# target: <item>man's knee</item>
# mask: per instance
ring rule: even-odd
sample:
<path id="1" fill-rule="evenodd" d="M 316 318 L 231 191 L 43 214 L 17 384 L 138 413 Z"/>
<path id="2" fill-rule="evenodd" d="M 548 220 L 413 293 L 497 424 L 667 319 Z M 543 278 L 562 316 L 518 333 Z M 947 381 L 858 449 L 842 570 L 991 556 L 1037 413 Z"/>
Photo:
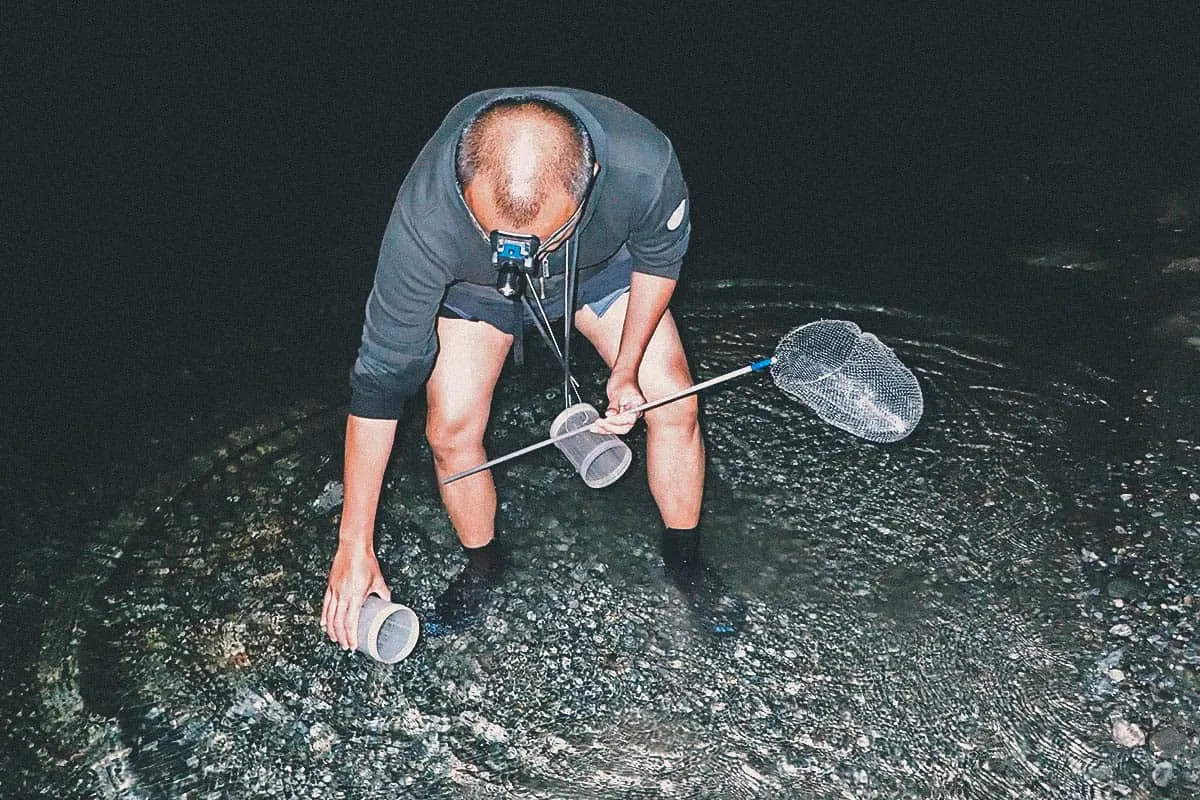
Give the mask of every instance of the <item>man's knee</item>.
<path id="1" fill-rule="evenodd" d="M 486 420 L 477 416 L 463 413 L 447 414 L 430 409 L 426 421 L 426 438 L 430 445 L 434 458 L 440 461 L 451 459 L 458 453 L 473 452 L 481 449 Z"/>
<path id="2" fill-rule="evenodd" d="M 645 416 L 646 425 L 650 429 L 670 431 L 682 434 L 689 434 L 699 429 L 699 422 L 698 399 L 693 395 L 664 405 L 647 412 Z"/>

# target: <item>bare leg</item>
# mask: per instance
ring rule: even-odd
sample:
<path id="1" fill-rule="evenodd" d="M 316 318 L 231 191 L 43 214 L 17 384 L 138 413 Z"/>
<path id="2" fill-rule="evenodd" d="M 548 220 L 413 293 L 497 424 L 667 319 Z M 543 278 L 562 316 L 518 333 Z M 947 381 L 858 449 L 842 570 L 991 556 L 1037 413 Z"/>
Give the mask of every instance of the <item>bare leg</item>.
<path id="1" fill-rule="evenodd" d="M 703 494 L 705 468 L 704 445 L 698 418 L 698 399 L 692 396 L 646 412 L 647 440 L 647 473 L 649 486 L 665 525 L 674 529 L 692 529 L 698 524 Z M 666 311 L 647 347 L 639 372 L 639 384 L 647 399 L 652 400 L 689 386 L 693 383 L 681 342 L 671 314 Z M 616 359 L 628 298 L 626 293 L 601 318 L 585 307 L 575 314 L 576 326 L 593 344 L 603 359 L 611 366 Z"/>
<path id="2" fill-rule="evenodd" d="M 441 480 L 454 473 L 487 461 L 483 440 L 495 386 L 513 338 L 486 323 L 455 319 L 438 318 L 439 354 L 427 386 L 428 411 L 425 434 L 431 446 L 442 499 L 452 524 L 465 548 L 478 548 L 488 544 L 494 537 L 494 523 L 497 501 L 494 482 L 490 470 L 443 486 Z"/>
<path id="3" fill-rule="evenodd" d="M 711 569 L 702 554 L 699 523 L 705 471 L 704 446 L 699 424 L 697 398 L 693 396 L 648 411 L 645 419 L 647 427 L 647 469 L 649 485 L 663 519 L 662 552 L 665 573 L 682 592 L 698 622 L 716 636 L 736 635 L 746 619 L 746 606 L 740 598 L 730 592 L 716 570 Z M 674 321 L 669 311 L 664 314 L 649 343 L 639 373 L 639 385 L 649 401 L 688 387 L 693 383 Z M 576 327 L 588 337 L 610 366 L 616 359 L 628 295 L 624 296 L 600 319 L 586 307 L 575 314 Z"/>

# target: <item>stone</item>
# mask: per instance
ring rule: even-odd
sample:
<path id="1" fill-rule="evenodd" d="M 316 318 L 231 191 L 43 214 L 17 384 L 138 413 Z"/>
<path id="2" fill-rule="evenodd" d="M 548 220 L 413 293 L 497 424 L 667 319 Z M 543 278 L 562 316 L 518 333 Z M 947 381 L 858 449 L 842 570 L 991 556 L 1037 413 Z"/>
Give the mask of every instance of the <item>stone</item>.
<path id="1" fill-rule="evenodd" d="M 324 486 L 319 496 L 312 501 L 311 506 L 317 513 L 322 514 L 326 513 L 340 506 L 343 501 L 344 487 L 340 481 L 329 481 Z"/>
<path id="2" fill-rule="evenodd" d="M 1172 762 L 1168 761 L 1163 761 L 1155 765 L 1152 772 L 1152 779 L 1155 785 L 1159 787 L 1166 787 L 1171 784 L 1174 776 L 1174 766 Z"/>
<path id="3" fill-rule="evenodd" d="M 1171 758 L 1176 756 L 1183 750 L 1187 743 L 1187 736 L 1177 728 L 1171 725 L 1166 725 L 1154 731 L 1149 738 L 1150 744 L 1156 754 L 1165 758 Z"/>
<path id="4" fill-rule="evenodd" d="M 1132 748 L 1144 745 L 1146 741 L 1145 733 L 1137 724 L 1118 718 L 1113 722 L 1112 733 L 1114 742 L 1126 748 Z"/>
<path id="5" fill-rule="evenodd" d="M 1118 578 L 1109 582 L 1106 587 L 1106 593 L 1110 598 L 1131 599 L 1136 591 L 1135 585 L 1131 582 L 1127 580 Z"/>

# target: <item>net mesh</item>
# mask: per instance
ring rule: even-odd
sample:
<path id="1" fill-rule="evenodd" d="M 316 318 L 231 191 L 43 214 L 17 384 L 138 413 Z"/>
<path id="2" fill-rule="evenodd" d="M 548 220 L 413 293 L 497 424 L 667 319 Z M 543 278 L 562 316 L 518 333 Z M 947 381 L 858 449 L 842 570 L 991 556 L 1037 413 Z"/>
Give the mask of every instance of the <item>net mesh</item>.
<path id="1" fill-rule="evenodd" d="M 837 320 L 819 320 L 792 330 L 778 343 L 770 370 L 775 384 L 784 392 L 809 406 L 825 421 L 862 438 L 881 443 L 901 440 L 912 431 L 923 413 L 923 396 L 915 377 L 890 349 L 871 334 L 864 334 L 854 323 Z"/>

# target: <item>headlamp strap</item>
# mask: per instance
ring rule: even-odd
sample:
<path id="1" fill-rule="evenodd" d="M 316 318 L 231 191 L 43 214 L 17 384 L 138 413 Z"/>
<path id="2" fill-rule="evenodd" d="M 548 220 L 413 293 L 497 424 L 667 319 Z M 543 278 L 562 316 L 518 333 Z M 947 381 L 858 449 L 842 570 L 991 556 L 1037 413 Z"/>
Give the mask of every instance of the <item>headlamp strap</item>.
<path id="1" fill-rule="evenodd" d="M 513 354 L 514 364 L 518 367 L 523 367 L 525 360 L 524 354 L 523 315 L 522 303 L 514 299 L 512 303 L 514 322 Z"/>

